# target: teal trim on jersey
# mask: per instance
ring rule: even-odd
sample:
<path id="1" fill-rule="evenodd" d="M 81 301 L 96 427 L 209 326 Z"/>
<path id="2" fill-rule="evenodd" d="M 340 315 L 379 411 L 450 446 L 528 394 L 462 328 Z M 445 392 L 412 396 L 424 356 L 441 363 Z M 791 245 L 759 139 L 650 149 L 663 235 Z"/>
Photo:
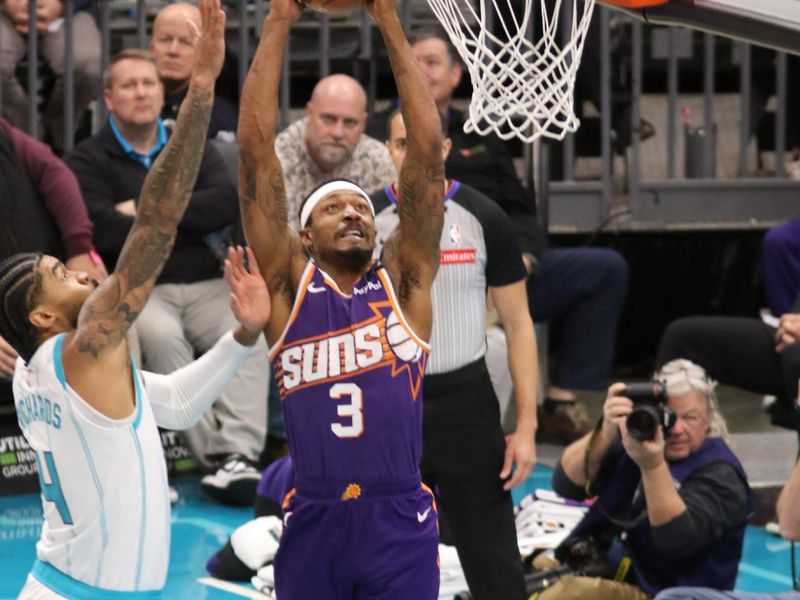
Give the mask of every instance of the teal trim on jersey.
<path id="1" fill-rule="evenodd" d="M 53 351 L 53 360 L 56 377 L 64 390 L 67 390 L 67 384 L 63 367 L 62 358 L 62 350 L 63 342 L 66 336 L 66 333 L 62 333 L 57 336 Z"/>
<path id="2" fill-rule="evenodd" d="M 145 544 L 145 534 L 147 530 L 147 481 L 145 472 L 143 455 L 141 447 L 141 442 L 134 427 L 131 431 L 139 465 L 139 475 L 141 483 L 141 498 L 140 502 L 141 510 L 141 518 L 137 556 L 135 581 L 134 588 L 139 589 L 142 572 L 143 556 Z"/>
<path id="3" fill-rule="evenodd" d="M 139 372 L 133 359 L 131 359 L 131 363 L 135 389 L 135 396 L 136 412 L 133 423 L 134 430 L 138 429 L 142 416 L 142 393 L 140 381 Z"/>
<path id="4" fill-rule="evenodd" d="M 101 589 L 76 580 L 47 563 L 37 559 L 31 570 L 31 575 L 41 583 L 55 592 L 67 598 L 79 598 L 83 600 L 132 599 L 154 599 L 162 597 L 161 591 L 133 592 L 127 592 Z"/>

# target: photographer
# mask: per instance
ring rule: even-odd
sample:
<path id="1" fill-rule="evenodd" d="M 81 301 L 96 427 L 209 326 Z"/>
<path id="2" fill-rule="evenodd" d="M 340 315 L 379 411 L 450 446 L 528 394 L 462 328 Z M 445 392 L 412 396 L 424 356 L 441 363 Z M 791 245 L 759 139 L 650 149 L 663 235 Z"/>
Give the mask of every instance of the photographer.
<path id="1" fill-rule="evenodd" d="M 556 555 L 569 565 L 574 566 L 570 550 L 592 538 L 609 562 L 608 576 L 613 582 L 573 576 L 564 577 L 540 596 L 541 600 L 590 597 L 594 599 L 645 598 L 667 587 L 679 585 L 699 585 L 722 589 L 733 589 L 740 557 L 746 520 L 753 507 L 753 497 L 741 465 L 724 441 L 727 431 L 721 415 L 717 411 L 713 383 L 702 368 L 680 358 L 666 364 L 653 378 L 663 383 L 665 398 L 651 397 L 646 404 L 654 405 L 664 425 L 654 427 L 652 439 L 639 441 L 631 435 L 631 412 L 642 414 L 641 406 L 625 396 L 626 385 L 619 383 L 610 386 L 601 421 L 596 430 L 567 447 L 553 476 L 553 487 L 559 494 L 575 500 L 597 495 L 596 502 Z"/>
<path id="2" fill-rule="evenodd" d="M 800 541 L 800 460 L 795 465 L 790 478 L 782 490 L 776 504 L 776 511 L 781 534 L 785 539 L 795 542 Z M 790 591 L 780 593 L 766 593 L 724 592 L 708 588 L 694 587 L 680 587 L 662 591 L 655 600 L 800 600 L 800 590 Z"/>

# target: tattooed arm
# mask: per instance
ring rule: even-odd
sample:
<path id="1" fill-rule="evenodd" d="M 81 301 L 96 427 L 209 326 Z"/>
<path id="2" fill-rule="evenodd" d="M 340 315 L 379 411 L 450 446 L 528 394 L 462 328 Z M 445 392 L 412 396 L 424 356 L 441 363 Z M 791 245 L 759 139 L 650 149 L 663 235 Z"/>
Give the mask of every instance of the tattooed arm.
<path id="1" fill-rule="evenodd" d="M 428 339 L 431 331 L 432 315 L 430 291 L 439 263 L 439 244 L 443 220 L 444 169 L 440 118 L 421 69 L 413 55 L 398 18 L 393 0 L 372 0 L 366 7 L 378 25 L 385 43 L 398 90 L 402 112 L 407 134 L 407 152 L 399 175 L 398 196 L 399 228 L 384 248 L 382 257 L 397 289 L 398 299 L 405 314 L 418 335 Z"/>
<path id="2" fill-rule="evenodd" d="M 127 332 L 146 302 L 173 247 L 177 227 L 191 196 L 201 161 L 213 100 L 214 85 L 224 58 L 224 33 L 225 15 L 220 9 L 218 0 L 201 0 L 202 32 L 197 32 L 195 65 L 186 99 L 182 104 L 174 133 L 146 177 L 140 195 L 137 215 L 123 247 L 114 273 L 94 291 L 81 308 L 76 329 L 67 339 L 64 348 L 64 361 L 69 381 L 90 403 L 98 395 L 97 376 L 116 366 L 127 365 Z M 118 406 L 119 411 L 124 414 L 124 406 Z"/>
<path id="3" fill-rule="evenodd" d="M 278 114 L 278 91 L 284 52 L 291 24 L 300 15 L 301 7 L 295 0 L 273 0 L 249 71 L 243 87 L 237 134 L 240 152 L 240 207 L 247 240 L 254 251 L 271 294 L 273 303 L 272 316 L 265 331 L 269 344 L 277 339 L 289 317 L 294 298 L 295 285 L 306 261 L 298 239 L 289 226 L 285 185 L 282 168 L 274 149 L 274 145 Z"/>

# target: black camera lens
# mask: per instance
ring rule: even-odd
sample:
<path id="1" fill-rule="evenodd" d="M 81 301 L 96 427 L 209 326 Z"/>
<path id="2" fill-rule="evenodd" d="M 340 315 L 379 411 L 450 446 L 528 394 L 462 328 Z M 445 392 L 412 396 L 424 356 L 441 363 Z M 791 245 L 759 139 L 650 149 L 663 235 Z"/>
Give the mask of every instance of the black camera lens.
<path id="1" fill-rule="evenodd" d="M 661 421 L 658 408 L 651 405 L 636 405 L 633 410 L 628 416 L 626 420 L 626 426 L 629 434 L 635 439 L 639 441 L 647 441 L 655 439 L 656 431 Z"/>
<path id="2" fill-rule="evenodd" d="M 666 387 L 662 382 L 656 381 L 626 384 L 625 388 L 619 395 L 627 397 L 635 404 L 626 421 L 626 426 L 631 437 L 639 441 L 654 440 L 658 426 L 665 426 L 665 437 L 670 426 L 664 417 L 667 402 Z"/>

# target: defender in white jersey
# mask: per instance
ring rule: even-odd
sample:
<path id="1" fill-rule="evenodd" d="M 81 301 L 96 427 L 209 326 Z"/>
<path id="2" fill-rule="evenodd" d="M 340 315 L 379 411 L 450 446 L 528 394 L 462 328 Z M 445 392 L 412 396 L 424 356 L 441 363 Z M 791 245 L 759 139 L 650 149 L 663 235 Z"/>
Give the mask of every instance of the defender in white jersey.
<path id="1" fill-rule="evenodd" d="M 140 373 L 130 359 L 126 334 L 147 300 L 170 251 L 196 179 L 213 101 L 214 85 L 224 58 L 224 15 L 217 0 L 200 0 L 202 31 L 196 31 L 198 57 L 174 133 L 146 177 L 137 206 L 137 215 L 114 271 L 100 286 L 84 273 L 68 271 L 55 257 L 36 254 L 17 254 L 0 263 L 0 333 L 19 354 L 14 377 L 15 404 L 21 429 L 37 455 L 45 520 L 37 547 L 37 559 L 19 598 L 93 598 L 157 596 L 165 583 L 169 548 L 169 505 L 165 464 L 156 425 L 177 429 L 188 427 L 201 416 L 251 351 L 269 316 L 269 298 L 251 253 L 253 275 L 244 268 L 244 250 L 230 251 L 225 273 L 232 290 L 231 306 L 240 325 L 198 361 L 168 376 Z"/>

